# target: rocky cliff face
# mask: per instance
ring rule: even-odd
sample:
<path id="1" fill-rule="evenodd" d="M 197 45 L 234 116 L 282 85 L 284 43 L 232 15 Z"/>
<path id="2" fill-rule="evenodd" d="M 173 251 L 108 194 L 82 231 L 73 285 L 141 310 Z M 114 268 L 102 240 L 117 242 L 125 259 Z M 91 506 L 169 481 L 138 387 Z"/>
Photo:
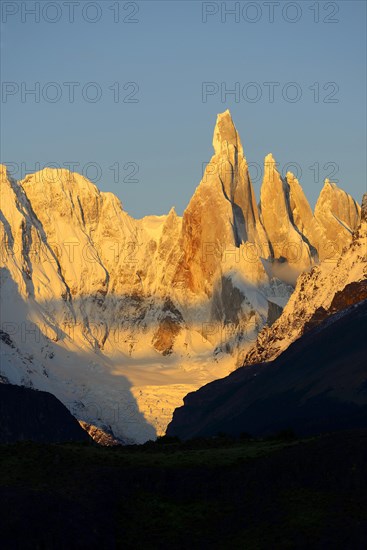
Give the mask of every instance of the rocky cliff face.
<path id="1" fill-rule="evenodd" d="M 337 258 L 345 247 L 351 242 L 351 237 L 358 227 L 360 220 L 360 207 L 352 197 L 344 191 L 328 180 L 325 180 L 325 184 L 321 192 L 315 207 L 315 220 L 320 232 L 315 234 L 315 240 L 319 239 L 318 246 L 321 261 L 325 259 L 330 260 Z"/>
<path id="2" fill-rule="evenodd" d="M 213 290 L 213 283 L 222 271 L 234 264 L 250 277 L 253 275 L 257 283 L 267 281 L 267 277 L 260 261 L 260 257 L 268 258 L 270 251 L 265 232 L 260 222 L 255 198 L 240 138 L 228 111 L 218 116 L 213 138 L 214 155 L 206 168 L 203 179 L 194 194 L 183 216 L 181 246 L 183 253 L 174 279 L 195 293 L 204 293 L 210 296 Z M 247 261 L 246 255 L 240 247 L 248 243 L 255 247 L 255 261 Z"/>
<path id="3" fill-rule="evenodd" d="M 289 182 L 283 181 L 276 167 L 276 162 L 270 153 L 265 159 L 263 183 L 261 189 L 261 216 L 271 247 L 274 262 L 287 263 L 294 279 L 302 272 L 310 269 L 315 262 L 315 251 L 302 233 L 302 215 L 307 219 L 309 206 L 297 181 L 289 177 Z M 301 227 L 296 226 L 297 221 Z M 294 221 L 293 210 L 296 218 Z"/>
<path id="4" fill-rule="evenodd" d="M 13 344 L 0 340 L 3 352 L 1 375 L 12 382 L 51 391 L 81 420 L 97 426 L 109 425 L 116 436 L 124 441 L 143 441 L 164 432 L 173 410 L 189 391 L 231 371 L 254 343 L 259 332 L 266 323 L 274 323 L 292 292 L 289 279 L 317 264 L 319 251 L 313 227 L 316 223 L 299 183 L 290 176 L 282 180 L 271 157 L 267 157 L 259 214 L 241 141 L 230 114 L 227 110 L 218 116 L 213 135 L 214 154 L 182 218 L 172 209 L 166 216 L 148 216 L 140 220 L 132 219 L 113 194 L 101 192 L 86 178 L 66 170 L 46 169 L 16 182 L 7 177 L 5 166 L 1 171 L 1 281 L 2 329 Z M 359 217 L 359 207 L 343 192 L 333 187 L 343 204 L 323 199 L 326 227 L 329 217 L 343 235 L 343 243 L 353 240 L 351 230 Z"/>
<path id="5" fill-rule="evenodd" d="M 265 327 L 260 333 L 254 346 L 245 356 L 244 365 L 273 360 L 293 342 L 308 330 L 318 324 L 328 316 L 367 298 L 367 232 L 366 195 L 364 195 L 362 203 L 362 217 L 349 245 L 344 250 L 342 255 L 333 260 L 327 260 L 315 267 L 309 272 L 304 273 L 298 278 L 295 290 L 279 319 L 270 327 Z"/>

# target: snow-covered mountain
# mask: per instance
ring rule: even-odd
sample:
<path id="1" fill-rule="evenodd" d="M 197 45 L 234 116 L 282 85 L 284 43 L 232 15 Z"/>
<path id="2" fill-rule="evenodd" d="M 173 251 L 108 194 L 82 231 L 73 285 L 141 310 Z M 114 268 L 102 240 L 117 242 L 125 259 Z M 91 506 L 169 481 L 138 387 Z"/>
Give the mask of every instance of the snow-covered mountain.
<path id="1" fill-rule="evenodd" d="M 313 214 L 298 182 L 291 173 L 282 179 L 270 154 L 265 160 L 265 175 L 258 209 L 240 139 L 228 110 L 218 116 L 213 139 L 214 154 L 182 218 L 172 209 L 166 216 L 148 216 L 137 221 L 131 217 L 112 193 L 102 193 L 86 178 L 66 170 L 45 169 L 16 182 L 7 176 L 5 166 L 1 168 L 1 375 L 3 380 L 50 391 L 66 404 L 78 419 L 109 430 L 122 440 L 142 442 L 164 432 L 173 412 L 187 393 L 218 377 L 227 375 L 253 345 L 260 330 L 277 319 L 293 290 L 290 284 L 298 274 L 311 269 L 321 260 L 338 257 L 341 247 L 350 243 L 360 218 L 360 208 L 352 198 L 333 184 L 326 182 Z"/>

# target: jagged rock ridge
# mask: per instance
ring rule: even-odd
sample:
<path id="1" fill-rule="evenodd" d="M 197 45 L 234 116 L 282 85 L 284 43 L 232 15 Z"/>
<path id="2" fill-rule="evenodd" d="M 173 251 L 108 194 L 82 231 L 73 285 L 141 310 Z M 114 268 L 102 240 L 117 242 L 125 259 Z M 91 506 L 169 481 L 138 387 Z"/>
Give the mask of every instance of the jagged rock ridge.
<path id="1" fill-rule="evenodd" d="M 247 354 L 244 359 L 244 365 L 273 360 L 293 342 L 308 330 L 318 324 L 329 315 L 336 313 L 350 305 L 360 302 L 367 297 L 367 194 L 365 194 L 362 203 L 362 214 L 359 225 L 354 233 L 350 245 L 346 247 L 341 255 L 335 259 L 326 260 L 308 272 L 303 273 L 298 279 L 295 290 L 279 319 L 270 327 L 265 327 L 260 333 L 254 346 Z"/>

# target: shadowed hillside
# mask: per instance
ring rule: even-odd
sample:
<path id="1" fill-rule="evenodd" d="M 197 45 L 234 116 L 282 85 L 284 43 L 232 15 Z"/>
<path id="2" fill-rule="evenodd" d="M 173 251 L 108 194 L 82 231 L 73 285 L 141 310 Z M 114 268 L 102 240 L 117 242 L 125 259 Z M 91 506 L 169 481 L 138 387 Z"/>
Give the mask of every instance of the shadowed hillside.
<path id="1" fill-rule="evenodd" d="M 49 393 L 7 384 L 0 384 L 0 443 L 9 443 L 28 440 L 44 442 L 91 441 L 87 434 L 67 409 L 56 397 Z"/>
<path id="2" fill-rule="evenodd" d="M 367 332 L 367 299 L 329 318 L 295 342 L 282 354 L 272 362 L 240 368 L 227 377 L 207 385 L 186 397 L 184 406 L 176 410 L 166 433 L 185 439 L 200 436 L 208 436 L 223 432 L 234 435 L 246 432 L 258 436 L 268 435 L 277 431 L 290 428 L 300 435 L 308 435 L 348 428 L 365 427 L 367 423 L 367 377 L 366 366 L 367 344 L 365 336 Z"/>

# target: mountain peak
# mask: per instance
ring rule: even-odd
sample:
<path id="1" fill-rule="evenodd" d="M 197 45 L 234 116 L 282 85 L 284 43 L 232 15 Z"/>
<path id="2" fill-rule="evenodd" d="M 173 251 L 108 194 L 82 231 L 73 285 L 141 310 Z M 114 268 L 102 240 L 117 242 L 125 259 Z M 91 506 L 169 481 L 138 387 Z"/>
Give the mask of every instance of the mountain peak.
<path id="1" fill-rule="evenodd" d="M 276 165 L 277 165 L 276 161 L 273 156 L 271 152 L 265 157 L 264 162 L 264 178 L 268 179 L 271 182 L 273 182 L 275 173 L 279 176 L 277 179 L 281 180 L 280 179 L 280 177 L 279 173 L 278 173 Z"/>
<path id="2" fill-rule="evenodd" d="M 276 168 L 276 161 L 272 153 L 270 153 L 266 155 L 264 160 L 265 168 L 269 168 L 274 169 Z"/>
<path id="3" fill-rule="evenodd" d="M 167 216 L 167 217 L 171 218 L 175 218 L 179 217 L 176 211 L 175 206 L 172 206 Z"/>
<path id="4" fill-rule="evenodd" d="M 324 182 L 324 188 L 328 188 L 335 189 L 337 188 L 336 184 L 331 182 L 327 177 Z"/>
<path id="5" fill-rule="evenodd" d="M 298 179 L 296 177 L 293 173 L 294 172 L 288 171 L 286 174 L 286 178 L 288 182 L 288 183 L 297 181 L 299 183 Z"/>
<path id="6" fill-rule="evenodd" d="M 92 198 L 101 194 L 96 185 L 86 177 L 76 172 L 72 172 L 68 169 L 51 167 L 46 167 L 41 170 L 32 174 L 26 175 L 24 179 L 19 182 L 27 194 L 32 193 L 40 193 L 43 198 L 46 193 L 55 200 L 57 196 L 63 202 L 67 196 L 77 195 L 81 193 L 86 197 Z M 67 194 L 65 195 L 66 190 Z"/>
<path id="7" fill-rule="evenodd" d="M 233 145 L 241 154 L 243 154 L 243 150 L 240 138 L 231 116 L 229 109 L 217 115 L 216 125 L 214 130 L 213 139 L 213 145 L 216 155 L 221 153 L 223 148 L 229 145 Z"/>

